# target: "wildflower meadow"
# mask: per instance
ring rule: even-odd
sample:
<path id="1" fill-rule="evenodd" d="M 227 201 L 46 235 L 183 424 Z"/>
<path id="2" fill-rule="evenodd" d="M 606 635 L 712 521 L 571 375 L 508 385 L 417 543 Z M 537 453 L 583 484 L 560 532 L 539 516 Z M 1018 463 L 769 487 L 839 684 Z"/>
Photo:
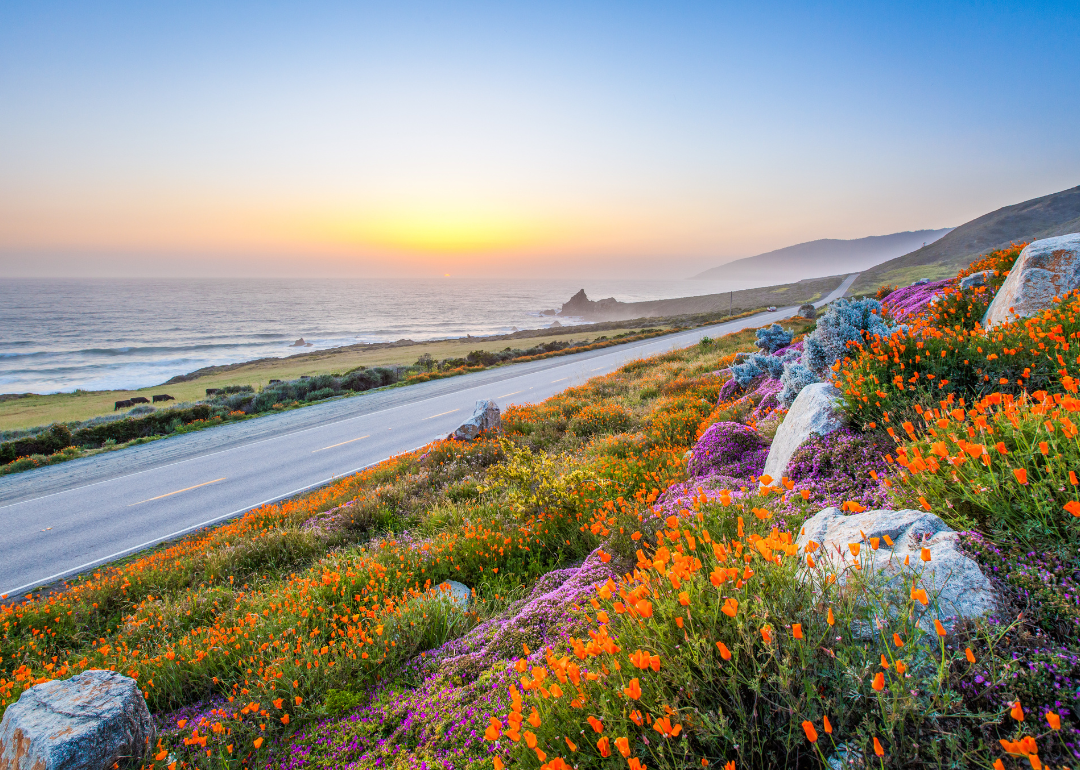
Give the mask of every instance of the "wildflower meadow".
<path id="1" fill-rule="evenodd" d="M 113 669 L 136 679 L 158 724 L 158 742 L 144 768 L 530 768 L 971 768 L 1068 767 L 1080 762 L 1080 442 L 1080 296 L 1061 297 L 1043 314 L 984 331 L 979 320 L 1019 252 L 1018 246 L 988 255 L 955 279 L 837 303 L 815 321 L 800 319 L 639 360 L 538 403 L 508 408 L 502 433 L 470 442 L 440 441 L 293 500 L 260 508 L 236 520 L 100 570 L 58 592 L 31 597 L 0 609 L 0 710 L 34 684 L 93 668 Z M 805 520 L 826 507 L 930 511 L 949 524 L 1001 597 L 995 613 L 946 627 L 933 612 L 939 598 L 920 576 L 931 552 L 884 571 L 890 538 L 870 537 L 831 550 L 803 536 Z M 801 386 L 831 380 L 841 391 L 844 428 L 801 445 L 779 480 L 763 475 L 770 443 Z M 959 278 L 986 270 L 985 283 L 961 290 Z M 470 588 L 469 601 L 451 598 L 450 579 Z"/>

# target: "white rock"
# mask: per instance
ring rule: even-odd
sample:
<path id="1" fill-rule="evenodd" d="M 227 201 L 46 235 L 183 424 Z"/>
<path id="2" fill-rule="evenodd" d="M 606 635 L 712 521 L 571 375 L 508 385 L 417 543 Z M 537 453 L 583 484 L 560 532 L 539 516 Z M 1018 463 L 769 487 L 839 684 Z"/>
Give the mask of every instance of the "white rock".
<path id="1" fill-rule="evenodd" d="M 472 593 L 468 586 L 458 581 L 448 580 L 439 585 L 438 590 L 443 591 L 443 595 L 447 597 L 453 604 L 460 604 L 462 609 L 467 609 L 471 599 Z M 448 586 L 448 591 L 442 588 L 443 585 Z"/>
<path id="2" fill-rule="evenodd" d="M 483 432 L 496 432 L 501 430 L 501 412 L 495 401 L 489 400 L 481 400 L 476 402 L 473 414 L 469 419 L 455 430 L 448 438 L 459 440 L 472 440 L 476 438 Z"/>
<path id="3" fill-rule="evenodd" d="M 1052 306 L 1053 297 L 1063 295 L 1070 291 L 1080 288 L 1080 233 L 1066 235 L 1035 241 L 1024 248 L 983 318 L 982 325 L 987 328 L 1009 321 L 1018 316 L 1022 318 L 1030 317 Z"/>
<path id="4" fill-rule="evenodd" d="M 803 388 L 795 399 L 776 432 L 765 463 L 764 472 L 777 481 L 782 477 L 791 458 L 800 446 L 810 438 L 811 434 L 826 435 L 842 427 L 842 422 L 837 412 L 836 406 L 840 399 L 840 392 L 829 383 L 814 383 Z"/>
<path id="5" fill-rule="evenodd" d="M 123 767 L 137 767 L 154 743 L 155 728 L 136 681 L 113 671 L 89 670 L 67 680 L 55 680 L 35 686 L 24 692 L 16 703 L 8 707 L 0 724 L 0 767 L 4 770 L 104 770 L 118 763 Z"/>
<path id="6" fill-rule="evenodd" d="M 960 551 L 957 544 L 959 535 L 932 513 L 910 510 L 875 510 L 849 515 L 834 507 L 819 512 L 805 523 L 796 541 L 802 554 L 811 540 L 823 547 L 815 553 L 815 558 L 832 560 L 838 569 L 855 561 L 848 544 L 861 543 L 859 562 L 866 567 L 872 562 L 875 569 L 887 577 L 888 586 L 898 591 L 904 587 L 903 574 L 915 571 L 919 576 L 920 586 L 926 590 L 932 601 L 918 621 L 925 631 L 934 633 L 933 621 L 936 617 L 950 630 L 958 619 L 980 617 L 999 608 L 999 599 L 991 584 L 975 562 Z M 929 548 L 931 560 L 925 563 L 921 558 L 922 548 Z M 870 537 L 881 538 L 876 552 L 870 546 Z M 891 548 L 885 540 L 886 535 L 894 542 Z M 909 597 L 897 597 L 903 602 Z"/>
<path id="7" fill-rule="evenodd" d="M 973 287 L 985 285 L 987 280 L 990 276 L 990 271 L 981 271 L 964 277 L 960 282 L 960 288 L 965 289 Z"/>

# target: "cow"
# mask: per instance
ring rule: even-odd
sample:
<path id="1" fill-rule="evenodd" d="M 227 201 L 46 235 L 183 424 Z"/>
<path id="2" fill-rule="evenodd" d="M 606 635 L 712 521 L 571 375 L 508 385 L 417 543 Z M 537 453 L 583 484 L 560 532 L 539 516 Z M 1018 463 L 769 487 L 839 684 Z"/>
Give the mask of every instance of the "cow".
<path id="1" fill-rule="evenodd" d="M 173 400 L 176 398 L 168 394 L 156 394 L 152 396 L 153 403 L 163 402 Z"/>
<path id="2" fill-rule="evenodd" d="M 270 385 L 277 384 L 279 384 L 283 381 L 280 379 L 270 379 L 269 382 Z"/>
<path id="3" fill-rule="evenodd" d="M 151 403 L 150 400 L 144 397 L 134 397 L 130 399 L 132 404 L 147 404 Z"/>
<path id="4" fill-rule="evenodd" d="M 131 407 L 135 404 L 130 400 L 119 400 L 114 403 L 114 412 L 123 408 Z"/>
<path id="5" fill-rule="evenodd" d="M 211 396 L 216 394 L 220 391 L 219 390 L 218 388 L 207 388 L 206 391 L 206 396 Z"/>

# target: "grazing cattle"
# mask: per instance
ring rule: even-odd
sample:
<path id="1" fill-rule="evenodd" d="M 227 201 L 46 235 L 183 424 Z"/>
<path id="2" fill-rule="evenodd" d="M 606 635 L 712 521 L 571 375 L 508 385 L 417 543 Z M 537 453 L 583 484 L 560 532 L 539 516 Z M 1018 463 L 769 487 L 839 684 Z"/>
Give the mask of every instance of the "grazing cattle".
<path id="1" fill-rule="evenodd" d="M 151 403 L 150 400 L 144 397 L 134 397 L 130 399 L 132 404 L 147 404 Z"/>
<path id="2" fill-rule="evenodd" d="M 175 398 L 168 394 L 156 394 L 152 396 L 153 403 L 175 400 Z"/>
<path id="3" fill-rule="evenodd" d="M 216 394 L 219 392 L 219 388 L 207 388 L 206 390 L 206 394 L 207 396 L 211 396 Z"/>
<path id="4" fill-rule="evenodd" d="M 280 379 L 270 379 L 269 382 L 270 385 L 277 384 L 281 383 L 283 381 Z"/>
<path id="5" fill-rule="evenodd" d="M 130 400 L 119 400 L 114 403 L 114 412 L 123 408 L 131 407 L 135 404 Z"/>

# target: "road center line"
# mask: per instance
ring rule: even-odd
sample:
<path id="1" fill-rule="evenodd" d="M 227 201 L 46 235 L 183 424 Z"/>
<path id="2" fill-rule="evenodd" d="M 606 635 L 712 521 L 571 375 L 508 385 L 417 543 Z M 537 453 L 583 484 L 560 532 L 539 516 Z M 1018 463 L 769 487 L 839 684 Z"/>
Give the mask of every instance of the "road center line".
<path id="1" fill-rule="evenodd" d="M 505 394 L 496 397 L 499 398 L 503 398 L 518 394 L 524 392 L 521 390 Z"/>
<path id="2" fill-rule="evenodd" d="M 359 437 L 342 442 L 315 450 L 312 450 L 312 453 L 320 452 L 328 449 L 337 447 L 352 443 L 366 438 L 370 437 L 368 434 L 363 436 Z"/>
<path id="3" fill-rule="evenodd" d="M 606 368 L 607 367 L 598 367 L 596 368 L 588 370 L 591 371 L 598 371 L 598 370 Z"/>
<path id="4" fill-rule="evenodd" d="M 564 381 L 569 379 L 569 377 L 566 377 L 562 378 L 551 381 L 552 384 L 559 382 Z"/>
<path id="5" fill-rule="evenodd" d="M 449 411 L 430 416 L 422 419 L 425 420 L 432 419 L 437 417 L 442 416 L 456 412 L 462 410 L 459 408 L 457 409 L 449 410 Z"/>
<path id="6" fill-rule="evenodd" d="M 199 484 L 183 489 L 161 495 L 131 504 L 128 507 L 165 498 L 188 491 L 209 485 L 224 481 L 226 477 L 221 477 L 221 478 Z"/>

